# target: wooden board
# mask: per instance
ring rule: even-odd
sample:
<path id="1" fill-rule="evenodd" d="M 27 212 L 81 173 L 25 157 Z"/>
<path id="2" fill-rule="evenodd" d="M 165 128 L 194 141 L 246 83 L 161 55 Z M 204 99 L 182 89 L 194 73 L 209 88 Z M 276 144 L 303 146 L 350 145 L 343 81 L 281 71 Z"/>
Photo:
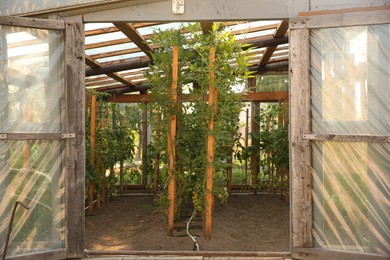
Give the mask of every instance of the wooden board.
<path id="1" fill-rule="evenodd" d="M 205 235 L 207 239 L 211 239 L 212 221 L 212 214 L 214 201 L 213 200 L 213 181 L 215 169 L 214 165 L 215 141 L 215 136 L 213 132 L 215 127 L 214 116 L 212 116 L 209 120 L 208 126 L 210 134 L 208 135 L 207 144 L 207 160 L 208 164 L 206 172 L 206 195 L 205 218 Z M 209 95 L 208 104 L 212 109 L 213 113 L 216 113 L 217 110 L 218 92 L 214 85 L 215 77 L 214 69 L 215 53 L 215 47 L 210 47 L 210 54 L 209 59 L 210 65 L 209 76 L 210 80 L 209 87 Z"/>
<path id="2" fill-rule="evenodd" d="M 291 193 L 292 197 L 291 201 L 292 229 L 292 247 L 311 247 L 312 243 L 312 219 L 311 196 L 311 189 L 310 185 L 307 181 L 310 177 L 310 159 L 311 153 L 309 140 L 303 140 L 303 134 L 309 132 L 310 128 L 310 61 L 309 32 L 308 28 L 299 30 L 291 30 L 290 33 L 290 125 L 290 163 Z"/>
<path id="3" fill-rule="evenodd" d="M 389 260 L 390 256 L 383 256 L 371 254 L 365 254 L 363 253 L 351 252 L 333 251 L 328 249 L 314 248 L 293 248 L 293 255 L 294 259 L 321 260 L 335 259 L 352 260 Z"/>
<path id="4" fill-rule="evenodd" d="M 76 138 L 66 140 L 66 187 L 65 185 L 66 199 L 65 204 L 66 216 L 65 220 L 66 238 L 67 258 L 79 258 L 84 256 L 84 230 L 85 226 L 84 219 L 85 174 L 85 99 L 84 76 L 85 65 L 84 64 L 84 28 L 81 17 L 77 17 L 76 22 L 66 21 L 66 42 L 65 49 L 66 55 L 65 59 L 66 63 L 66 93 L 67 101 L 66 110 L 67 130 L 76 134 Z"/>

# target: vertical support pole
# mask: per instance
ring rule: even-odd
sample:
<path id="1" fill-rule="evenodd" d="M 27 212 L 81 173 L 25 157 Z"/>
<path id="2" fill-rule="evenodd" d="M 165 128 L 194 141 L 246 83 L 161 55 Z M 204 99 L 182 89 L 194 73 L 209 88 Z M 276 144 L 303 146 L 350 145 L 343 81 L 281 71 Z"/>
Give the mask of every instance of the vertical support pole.
<path id="1" fill-rule="evenodd" d="M 142 185 L 147 185 L 147 167 L 148 169 L 147 160 L 147 155 L 148 135 L 148 121 L 147 117 L 148 111 L 148 107 L 146 102 L 144 102 L 144 109 L 142 110 L 141 127 L 141 140 L 142 160 Z M 147 91 L 141 91 L 140 94 L 147 94 Z"/>
<path id="2" fill-rule="evenodd" d="M 256 196 L 257 193 L 257 178 L 259 171 L 259 159 L 258 152 L 260 151 L 252 151 L 251 160 L 251 167 L 252 185 L 253 191 Z M 255 101 L 252 102 L 251 111 L 251 123 L 252 143 L 253 146 L 253 136 L 257 134 L 259 131 L 258 123 L 256 120 L 257 115 L 258 117 L 259 109 L 259 102 Z M 252 90 L 254 92 L 256 92 L 256 78 L 249 78 L 248 81 L 248 88 Z"/>
<path id="3" fill-rule="evenodd" d="M 290 30 L 290 127 L 290 149 L 291 153 L 290 158 L 291 205 L 292 219 L 291 223 L 292 227 L 292 251 L 296 247 L 312 247 L 312 216 L 311 189 L 309 181 L 311 172 L 310 161 L 311 156 L 310 143 L 308 140 L 303 140 L 303 134 L 310 132 L 310 50 L 309 41 L 310 33 L 308 29 Z"/>
<path id="4" fill-rule="evenodd" d="M 248 147 L 249 137 L 249 109 L 246 109 L 245 134 L 245 149 L 249 148 Z M 248 187 L 248 158 L 246 158 L 245 161 L 244 169 L 245 177 L 245 188 L 247 191 Z"/>
<path id="5" fill-rule="evenodd" d="M 215 55 L 215 47 L 210 47 L 210 54 L 209 59 L 210 67 L 209 76 L 210 80 L 209 85 L 209 96 L 208 103 L 212 110 L 213 113 L 210 119 L 208 124 L 209 132 L 207 143 L 207 160 L 208 164 L 206 174 L 206 195 L 205 218 L 205 234 L 207 240 L 211 238 L 212 223 L 213 197 L 213 180 L 215 169 L 214 165 L 215 141 L 215 136 L 213 132 L 215 127 L 214 116 L 217 110 L 218 90 L 214 87 L 215 77 L 214 69 Z"/>
<path id="6" fill-rule="evenodd" d="M 96 112 L 96 96 L 92 94 L 91 99 L 91 112 L 90 133 L 90 165 L 94 167 L 94 154 L 95 136 L 95 132 Z M 93 204 L 94 199 L 93 194 L 94 196 L 94 182 L 93 180 L 89 180 L 88 199 L 88 215 L 92 215 L 94 210 L 94 202 Z"/>
<path id="7" fill-rule="evenodd" d="M 76 137 L 66 141 L 67 158 L 66 191 L 66 224 L 65 228 L 66 232 L 66 243 L 67 253 L 66 258 L 80 258 L 84 257 L 84 242 L 85 220 L 84 205 L 85 187 L 85 113 L 83 110 L 85 106 L 85 85 L 84 81 L 85 77 L 84 73 L 85 69 L 84 52 L 84 28 L 81 15 L 73 18 L 74 22 L 66 21 L 66 59 L 66 91 L 67 103 L 66 114 L 68 131 L 72 133 L 76 133 Z"/>
<path id="8" fill-rule="evenodd" d="M 158 176 L 159 172 L 159 164 L 160 166 L 159 158 L 159 154 L 156 154 L 154 160 L 154 167 L 153 184 L 153 190 L 154 194 L 157 194 Z"/>
<path id="9" fill-rule="evenodd" d="M 175 146 L 176 132 L 177 118 L 175 114 L 169 116 L 169 121 L 167 137 L 168 157 L 169 161 L 168 162 L 169 166 L 168 171 L 168 176 L 169 180 L 168 189 L 169 204 L 168 213 L 168 234 L 172 236 L 173 230 L 175 209 L 176 203 L 175 199 L 176 195 L 176 186 L 175 165 L 176 155 Z M 179 47 L 174 45 L 173 50 L 172 77 L 172 84 L 170 92 L 171 92 L 173 103 L 173 107 L 177 101 L 177 93 L 178 71 L 178 59 Z"/>
<path id="10" fill-rule="evenodd" d="M 28 169 L 30 169 L 30 163 L 29 165 L 30 157 L 30 146 L 28 141 L 25 141 L 23 145 L 23 168 Z M 31 106 L 29 102 L 26 102 L 23 108 L 23 118 L 22 118 L 24 123 L 31 123 L 31 116 L 30 112 L 31 110 Z"/>

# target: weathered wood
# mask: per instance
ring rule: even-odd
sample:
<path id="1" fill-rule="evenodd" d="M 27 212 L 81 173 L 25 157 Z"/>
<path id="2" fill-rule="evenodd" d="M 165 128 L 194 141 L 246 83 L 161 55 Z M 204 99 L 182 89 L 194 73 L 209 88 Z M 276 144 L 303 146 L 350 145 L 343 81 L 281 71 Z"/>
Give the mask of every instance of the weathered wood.
<path id="1" fill-rule="evenodd" d="M 303 139 L 303 134 L 310 130 L 310 60 L 309 29 L 304 29 L 300 30 L 291 30 L 290 33 L 290 124 L 290 171 L 291 181 L 292 225 L 292 247 L 312 247 L 312 208 L 310 199 L 311 187 L 307 185 L 306 179 L 310 174 L 310 162 L 311 154 L 309 141 Z"/>
<path id="2" fill-rule="evenodd" d="M 106 74 L 111 72 L 115 72 L 134 69 L 142 68 L 146 67 L 152 62 L 151 59 L 147 58 L 138 58 L 140 59 L 135 59 L 126 63 L 119 63 L 110 65 L 106 65 L 103 67 L 95 69 L 90 69 L 85 70 L 85 76 L 92 76 L 102 74 Z"/>
<path id="3" fill-rule="evenodd" d="M 157 194 L 158 181 L 159 169 L 160 162 L 159 158 L 159 154 L 156 154 L 154 159 L 154 163 L 153 186 L 153 190 L 154 194 Z"/>
<path id="4" fill-rule="evenodd" d="M 15 256 L 7 256 L 7 258 L 5 259 L 12 260 L 38 260 L 57 259 L 66 259 L 66 250 L 64 249 L 57 249 L 59 250 L 55 250 L 44 252 L 34 253 L 25 255 Z"/>
<path id="5" fill-rule="evenodd" d="M 175 114 L 169 116 L 169 126 L 167 135 L 168 159 L 169 168 L 168 171 L 168 176 L 169 180 L 168 187 L 168 196 L 169 200 L 168 217 L 168 234 L 171 235 L 173 234 L 174 221 L 174 217 L 176 205 L 176 182 L 175 169 L 176 151 L 175 146 L 176 132 L 177 118 Z M 172 78 L 172 85 L 170 91 L 172 96 L 172 100 L 176 103 L 177 99 L 177 94 L 178 72 L 178 61 L 179 47 L 174 45 L 173 50 Z"/>
<path id="6" fill-rule="evenodd" d="M 204 34 L 209 34 L 212 30 L 213 22 L 211 21 L 201 21 L 200 23 L 202 30 Z"/>
<path id="7" fill-rule="evenodd" d="M 325 10 L 313 11 L 305 12 L 301 12 L 300 11 L 299 16 L 307 16 L 326 15 L 338 14 L 351 13 L 358 12 L 375 11 L 386 10 L 390 10 L 390 6 L 372 6 L 371 7 L 367 7 L 351 8 L 345 9 Z"/>
<path id="8" fill-rule="evenodd" d="M 61 133 L 0 133 L 1 134 L 5 135 L 4 141 L 5 140 L 59 140 L 64 139 Z"/>
<path id="9" fill-rule="evenodd" d="M 85 68 L 84 53 L 84 33 L 82 20 L 81 16 L 75 18 L 75 22 L 66 21 L 66 40 L 65 51 L 66 55 L 65 59 L 66 63 L 66 95 L 67 99 L 66 110 L 68 132 L 76 133 L 76 137 L 66 141 L 66 147 L 67 151 L 66 158 L 66 167 L 67 171 L 66 178 L 66 223 L 65 221 L 67 258 L 81 258 L 84 254 L 84 230 L 85 226 L 84 219 L 85 174 L 85 114 L 84 110 L 85 104 L 84 72 Z"/>
<path id="10" fill-rule="evenodd" d="M 124 34 L 136 45 L 151 59 L 152 59 L 152 54 L 154 50 L 150 48 L 141 34 L 139 34 L 135 27 L 131 24 L 127 23 L 114 23 L 115 26 Z"/>
<path id="11" fill-rule="evenodd" d="M 50 20 L 46 19 L 31 18 L 27 18 L 8 16 L 0 16 L 0 24 L 8 25 L 13 26 L 24 27 L 41 29 L 56 30 L 65 30 L 65 22 L 63 21 Z"/>
<path id="12" fill-rule="evenodd" d="M 328 141 L 333 142 L 357 142 L 378 143 L 383 143 L 390 142 L 390 136 L 386 136 L 364 135 L 347 135 L 325 134 L 304 134 L 303 137 L 304 140 Z"/>
<path id="13" fill-rule="evenodd" d="M 383 10 L 378 10 L 375 8 L 370 11 L 370 8 L 366 8 L 364 11 L 358 12 L 353 12 L 349 13 L 346 9 L 345 13 L 341 13 L 322 15 L 306 16 L 302 17 L 294 18 L 290 20 L 290 29 L 301 29 L 308 28 L 312 29 L 319 28 L 325 28 L 338 27 L 353 26 L 388 23 L 390 17 L 389 6 L 383 8 Z"/>
<path id="14" fill-rule="evenodd" d="M 390 256 L 384 256 L 372 254 L 366 253 L 368 254 L 353 252 L 332 251 L 328 249 L 316 248 L 293 248 L 293 255 L 294 259 L 315 260 L 341 259 L 346 260 L 389 260 Z"/>
<path id="15" fill-rule="evenodd" d="M 274 33 L 273 38 L 275 39 L 284 37 L 288 29 L 289 24 L 287 18 L 286 20 L 282 20 L 278 26 L 278 27 Z M 259 63 L 259 67 L 260 66 L 266 65 L 272 56 L 277 47 L 277 45 L 273 45 L 268 47 L 267 48 L 264 52 L 262 57 Z"/>
<path id="16" fill-rule="evenodd" d="M 247 92 L 243 94 L 240 99 L 243 102 L 253 101 L 268 102 L 277 102 L 281 100 L 288 101 L 289 94 L 288 91 L 280 91 L 276 92 Z M 148 102 L 152 102 L 150 94 L 139 94 L 137 95 L 133 94 L 131 95 L 115 95 L 115 100 L 112 96 L 106 99 L 108 102 L 121 103 L 133 103 Z M 208 95 L 202 96 L 191 94 L 182 94 L 182 102 L 193 102 L 203 100 L 208 100 Z"/>
<path id="17" fill-rule="evenodd" d="M 207 239 L 211 239 L 212 223 L 212 214 L 214 201 L 213 194 L 213 180 L 215 172 L 214 162 L 215 148 L 215 134 L 213 133 L 215 126 L 215 114 L 217 110 L 218 93 L 218 89 L 214 87 L 215 77 L 214 67 L 215 57 L 215 47 L 210 47 L 210 52 L 209 61 L 210 65 L 209 72 L 209 93 L 208 104 L 212 109 L 213 115 L 210 117 L 208 125 L 209 132 L 207 140 L 207 160 L 208 164 L 206 172 L 206 191 L 205 220 L 205 235 Z"/>

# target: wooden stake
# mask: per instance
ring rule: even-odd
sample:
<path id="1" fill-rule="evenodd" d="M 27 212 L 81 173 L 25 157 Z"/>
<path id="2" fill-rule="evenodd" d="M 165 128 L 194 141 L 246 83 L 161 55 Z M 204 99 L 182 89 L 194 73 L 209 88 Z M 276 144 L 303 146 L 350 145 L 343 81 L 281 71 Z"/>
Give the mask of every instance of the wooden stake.
<path id="1" fill-rule="evenodd" d="M 246 116 L 245 133 L 245 149 L 249 148 L 248 147 L 248 145 L 249 137 L 248 139 L 249 131 L 249 109 L 247 109 L 246 112 Z M 245 189 L 247 189 L 248 183 L 248 158 L 246 158 L 245 161 L 244 171 L 245 175 Z"/>
<path id="2" fill-rule="evenodd" d="M 169 180 L 168 189 L 169 204 L 168 213 L 168 234 L 171 235 L 173 234 L 173 230 L 174 222 L 176 189 L 176 179 L 174 171 L 175 171 L 175 161 L 176 157 L 175 146 L 176 130 L 177 118 L 175 114 L 170 115 L 168 128 L 167 139 L 168 156 L 169 160 L 168 162 L 169 166 L 168 171 L 168 176 Z M 171 92 L 174 103 L 176 103 L 177 99 L 177 92 L 178 70 L 178 57 L 179 47 L 174 45 L 173 50 L 172 78 Z"/>
<path id="3" fill-rule="evenodd" d="M 205 235 L 207 239 L 211 238 L 212 221 L 213 199 L 213 192 L 212 194 L 213 186 L 213 180 L 215 169 L 213 163 L 214 163 L 215 141 L 215 136 L 213 132 L 215 127 L 214 116 L 212 115 L 209 121 L 208 128 L 209 126 L 209 132 L 207 143 L 207 157 L 208 165 L 206 173 L 206 196 L 205 219 Z M 213 114 L 217 111 L 218 90 L 214 87 L 215 76 L 213 68 L 214 68 L 215 54 L 215 47 L 210 47 L 210 58 L 209 56 L 210 65 L 209 78 L 210 76 L 209 91 L 209 96 L 208 103 L 210 107 L 212 107 Z"/>
<path id="4" fill-rule="evenodd" d="M 147 185 L 147 155 L 148 135 L 147 131 L 148 125 L 147 118 L 148 110 L 148 106 L 146 102 L 144 102 L 144 109 L 142 109 L 141 130 L 141 142 L 142 162 L 142 183 L 143 185 Z M 143 91 L 139 93 L 142 94 L 147 94 L 147 91 Z"/>
<path id="5" fill-rule="evenodd" d="M 159 169 L 159 154 L 156 154 L 154 160 L 154 168 L 153 185 L 153 190 L 154 194 L 157 194 L 158 177 Z"/>
<path id="6" fill-rule="evenodd" d="M 91 116 L 90 137 L 90 165 L 94 167 L 94 152 L 95 136 L 95 132 L 96 112 L 96 96 L 92 94 L 91 101 Z M 89 180 L 88 204 L 88 215 L 93 215 L 94 205 L 93 201 L 94 197 L 94 184 L 93 180 Z"/>

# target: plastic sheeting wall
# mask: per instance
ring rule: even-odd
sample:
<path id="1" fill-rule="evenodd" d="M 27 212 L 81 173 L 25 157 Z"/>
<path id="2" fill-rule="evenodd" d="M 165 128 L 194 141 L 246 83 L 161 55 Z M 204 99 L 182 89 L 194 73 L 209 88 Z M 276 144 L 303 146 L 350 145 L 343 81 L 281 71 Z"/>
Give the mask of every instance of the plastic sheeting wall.
<path id="1" fill-rule="evenodd" d="M 366 135 L 383 136 L 390 136 L 390 25 L 374 25 L 312 30 L 311 35 L 311 124 L 313 134 L 329 134 L 353 136 L 357 137 Z M 313 181 L 313 230 L 315 246 L 330 249 L 390 255 L 390 143 L 344 142 L 313 141 L 312 149 Z"/>

